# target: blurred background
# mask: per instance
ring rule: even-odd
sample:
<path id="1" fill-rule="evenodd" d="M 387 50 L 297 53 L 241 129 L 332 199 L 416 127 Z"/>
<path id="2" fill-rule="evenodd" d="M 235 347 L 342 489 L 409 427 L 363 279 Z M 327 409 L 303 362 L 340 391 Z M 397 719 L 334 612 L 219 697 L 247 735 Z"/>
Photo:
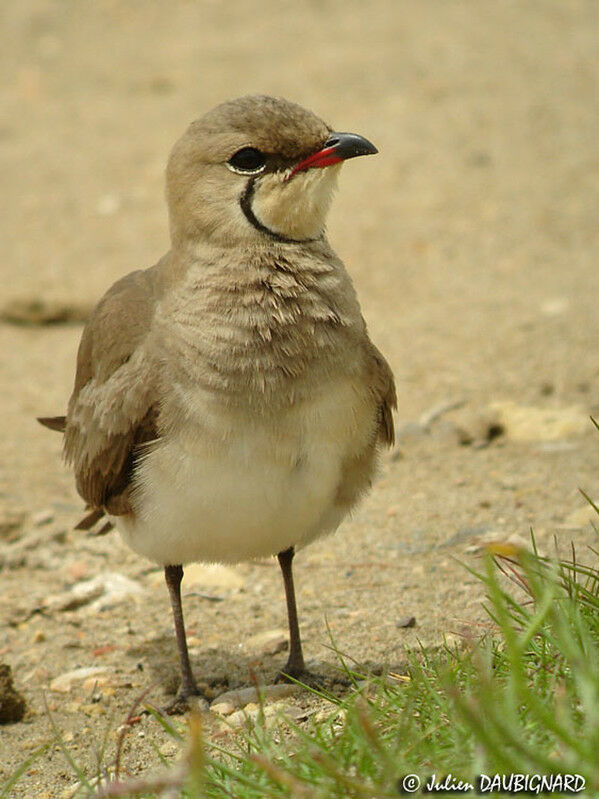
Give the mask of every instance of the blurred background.
<path id="1" fill-rule="evenodd" d="M 388 358 L 397 377 L 399 449 L 385 465 L 381 481 L 357 515 L 343 526 L 345 564 L 334 569 L 331 539 L 305 554 L 311 572 L 300 579 L 304 612 L 315 624 L 311 647 L 323 638 L 321 597 L 328 597 L 331 625 L 346 590 L 361 579 L 363 616 L 340 622 L 356 653 L 384 661 L 401 646 L 393 616 L 416 610 L 419 640 L 432 640 L 479 607 L 467 593 L 464 572 L 447 561 L 480 531 L 525 536 L 531 523 L 549 541 L 556 531 L 580 531 L 586 523 L 579 485 L 595 496 L 599 469 L 597 439 L 588 417 L 599 412 L 599 112 L 599 4 L 594 0 L 283 0 L 255 2 L 196 0 L 23 0 L 2 5 L 0 152 L 3 186 L 0 304 L 0 439 L 0 527 L 9 537 L 27 536 L 43 518 L 66 533 L 67 546 L 47 562 L 24 559 L 5 579 L 14 579 L 13 605 L 22 589 L 50 591 L 49 576 L 62 586 L 115 562 L 143 581 L 142 562 L 121 549 L 116 536 L 91 546 L 70 531 L 81 509 L 70 474 L 61 466 L 59 437 L 35 425 L 34 416 L 64 413 L 71 387 L 82 320 L 111 283 L 130 270 L 152 266 L 169 246 L 163 172 L 170 148 L 191 121 L 225 99 L 253 92 L 280 95 L 310 108 L 339 130 L 361 133 L 378 145 L 379 155 L 346 164 L 330 218 L 329 238 L 353 276 L 373 339 Z M 480 421 L 494 402 L 503 403 L 502 421 L 494 432 Z M 8 631 L 3 640 L 17 666 L 24 645 Z M 277 574 L 266 586 L 261 570 L 259 585 L 280 600 Z M 166 593 L 161 624 L 170 637 Z M 446 410 L 461 403 L 461 420 Z M 459 549 L 433 551 L 446 543 Z"/>
<path id="2" fill-rule="evenodd" d="M 49 303 L 92 304 L 118 276 L 153 264 L 169 245 L 162 176 L 169 149 L 191 120 L 225 99 L 253 92 L 281 95 L 309 107 L 339 129 L 361 132 L 378 144 L 380 156 L 346 167 L 329 225 L 330 238 L 354 276 L 374 335 L 386 351 L 408 335 L 393 361 L 401 376 L 412 379 L 424 354 L 450 335 L 456 352 L 426 390 L 450 384 L 457 373 L 468 384 L 500 349 L 507 361 L 499 382 L 521 383 L 521 375 L 501 342 L 535 315 L 543 303 L 566 302 L 584 281 L 587 299 L 599 280 L 596 267 L 599 115 L 597 111 L 598 5 L 591 1 L 472 2 L 455 0 L 375 1 L 366 8 L 359 0 L 315 0 L 303 2 L 118 1 L 24 0 L 3 9 L 1 154 L 4 185 L 2 303 L 39 297 Z M 569 356 L 560 367 L 555 360 L 565 355 L 559 346 L 542 354 L 546 369 L 568 370 Z M 582 306 L 571 315 L 581 334 L 589 321 Z M 532 347 L 526 362 L 541 356 Z"/>

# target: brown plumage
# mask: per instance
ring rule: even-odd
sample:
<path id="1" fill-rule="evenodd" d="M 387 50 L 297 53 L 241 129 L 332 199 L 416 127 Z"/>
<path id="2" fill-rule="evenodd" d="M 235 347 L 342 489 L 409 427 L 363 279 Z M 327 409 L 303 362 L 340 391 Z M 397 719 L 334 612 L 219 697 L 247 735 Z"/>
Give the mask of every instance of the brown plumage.
<path id="1" fill-rule="evenodd" d="M 325 237 L 324 224 L 340 161 L 377 150 L 360 136 L 335 133 L 315 115 L 285 100 L 248 96 L 222 105 L 191 125 L 171 154 L 166 177 L 173 248 L 151 269 L 134 272 L 117 282 L 100 301 L 84 330 L 78 354 L 75 384 L 66 417 L 39 419 L 45 426 L 64 432 L 64 457 L 74 468 L 78 490 L 92 511 L 79 525 L 86 528 L 109 513 L 132 548 L 163 564 L 172 600 L 182 668 L 182 697 L 196 690 L 187 655 L 179 594 L 181 563 L 200 559 L 230 561 L 279 552 L 290 613 L 291 650 L 286 672 L 297 676 L 304 668 L 295 613 L 291 567 L 293 548 L 333 529 L 370 485 L 379 448 L 393 444 L 394 381 L 387 363 L 369 339 L 350 278 Z"/>

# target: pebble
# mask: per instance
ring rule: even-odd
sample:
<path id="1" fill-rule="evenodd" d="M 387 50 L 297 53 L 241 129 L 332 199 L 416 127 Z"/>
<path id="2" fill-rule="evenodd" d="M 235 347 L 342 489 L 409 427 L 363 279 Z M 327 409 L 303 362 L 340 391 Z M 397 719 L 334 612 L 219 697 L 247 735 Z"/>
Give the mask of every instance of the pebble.
<path id="1" fill-rule="evenodd" d="M 32 669 L 23 675 L 23 683 L 27 685 L 36 684 L 36 685 L 47 684 L 50 678 L 50 671 L 44 666 L 37 666 Z"/>
<path id="2" fill-rule="evenodd" d="M 225 692 L 216 697 L 211 704 L 211 706 L 226 703 L 230 704 L 234 708 L 243 708 L 256 701 L 256 689 L 254 686 L 237 690 L 233 690 Z M 265 701 L 276 701 L 297 694 L 301 689 L 299 685 L 282 683 L 262 686 L 258 688 Z"/>
<path id="3" fill-rule="evenodd" d="M 248 722 L 255 722 L 259 715 L 259 709 L 255 709 L 251 709 L 237 710 L 228 717 L 227 722 L 234 726 L 242 726 Z"/>
<path id="4" fill-rule="evenodd" d="M 45 525 L 53 521 L 55 517 L 54 512 L 52 508 L 46 508 L 35 513 L 31 518 L 32 524 L 36 527 L 40 527 Z"/>
<path id="5" fill-rule="evenodd" d="M 64 562 L 64 556 L 58 558 L 48 551 L 49 543 L 63 543 L 65 539 L 65 530 L 44 529 L 40 530 L 33 529 L 17 537 L 8 533 L 8 539 L 2 546 L 0 550 L 0 566 L 9 569 L 15 569 L 27 565 L 34 569 L 40 567 L 50 570 L 63 568 Z M 0 539 L 2 536 L 2 523 L 0 519 Z"/>
<path id="6" fill-rule="evenodd" d="M 94 579 L 99 580 L 104 589 L 102 594 L 90 605 L 90 610 L 95 611 L 105 610 L 133 596 L 142 594 L 144 590 L 139 583 L 117 572 L 108 572 Z"/>
<path id="7" fill-rule="evenodd" d="M 45 601 L 44 606 L 49 611 L 71 611 L 87 606 L 93 611 L 101 611 L 112 607 L 125 599 L 142 593 L 143 589 L 140 584 L 117 572 L 107 572 L 90 580 L 80 582 L 61 594 L 50 597 Z"/>
<path id="8" fill-rule="evenodd" d="M 274 655 L 280 653 L 288 648 L 288 635 L 285 629 L 273 629 L 253 635 L 246 640 L 243 645 L 245 650 L 252 653 L 259 653 L 265 655 Z"/>
<path id="9" fill-rule="evenodd" d="M 236 711 L 228 716 L 227 720 L 227 724 L 237 727 L 243 726 L 249 722 L 254 724 L 263 716 L 268 729 L 281 720 L 297 721 L 306 718 L 309 713 L 302 709 L 279 702 L 262 708 L 257 703 L 249 703 L 244 709 Z"/>
<path id="10" fill-rule="evenodd" d="M 496 414 L 500 425 L 504 428 L 506 435 L 514 441 L 552 441 L 590 432 L 592 428 L 592 424 L 586 411 L 577 406 L 546 408 L 519 405 L 512 401 L 494 402 L 490 407 L 491 411 Z"/>
<path id="11" fill-rule="evenodd" d="M 463 446 L 473 446 L 477 447 L 484 446 L 504 432 L 501 420 L 501 415 L 498 409 L 491 407 L 480 409 L 464 409 L 457 412 L 453 418 L 458 443 Z"/>
<path id="12" fill-rule="evenodd" d="M 16 535 L 17 532 L 24 522 L 26 515 L 25 511 L 5 509 L 0 510 L 0 540 L 8 541 L 12 541 Z"/>
<path id="13" fill-rule="evenodd" d="M 102 595 L 104 589 L 101 583 L 92 580 L 83 582 L 77 584 L 67 591 L 57 595 L 53 595 L 47 598 L 44 603 L 44 608 L 50 612 L 55 611 L 59 612 L 75 610 L 89 604 Z"/>
<path id="14" fill-rule="evenodd" d="M 190 709 L 195 712 L 205 712 L 209 710 L 209 703 L 204 697 L 200 696 L 193 696 L 186 699 Z"/>
<path id="15" fill-rule="evenodd" d="M 174 757 L 179 753 L 180 749 L 175 743 L 171 742 L 167 742 L 158 748 L 163 757 Z"/>
<path id="16" fill-rule="evenodd" d="M 395 625 L 399 628 L 412 628 L 416 626 L 416 616 L 408 616 L 398 620 Z"/>
<path id="17" fill-rule="evenodd" d="M 235 710 L 234 705 L 227 701 L 215 701 L 210 705 L 210 710 L 215 713 L 221 716 L 228 716 L 232 714 Z"/>
<path id="18" fill-rule="evenodd" d="M 94 667 L 85 667 L 66 672 L 52 680 L 50 684 L 50 690 L 62 693 L 69 693 L 77 683 L 82 683 L 91 677 L 97 678 L 100 675 L 106 675 L 108 671 L 107 667 L 96 666 Z"/>

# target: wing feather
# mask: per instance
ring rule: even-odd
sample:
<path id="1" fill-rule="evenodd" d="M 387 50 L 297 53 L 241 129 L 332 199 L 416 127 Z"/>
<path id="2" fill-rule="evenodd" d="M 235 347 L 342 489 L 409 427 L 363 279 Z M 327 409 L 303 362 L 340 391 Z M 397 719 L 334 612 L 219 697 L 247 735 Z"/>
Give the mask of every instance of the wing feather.
<path id="1" fill-rule="evenodd" d="M 394 446 L 395 438 L 393 415 L 393 410 L 397 408 L 397 398 L 394 377 L 389 365 L 378 349 L 368 339 L 369 355 L 369 374 L 372 390 L 379 404 L 379 440 L 388 447 Z"/>
<path id="2" fill-rule="evenodd" d="M 133 272 L 114 284 L 95 309 L 84 330 L 78 352 L 75 384 L 67 412 L 64 442 L 65 460 L 75 468 L 77 490 L 92 510 L 92 514 L 104 510 L 114 515 L 132 513 L 129 492 L 135 459 L 140 445 L 157 438 L 157 399 L 155 387 L 155 371 L 146 347 L 154 313 L 157 285 L 154 267 L 148 270 Z"/>

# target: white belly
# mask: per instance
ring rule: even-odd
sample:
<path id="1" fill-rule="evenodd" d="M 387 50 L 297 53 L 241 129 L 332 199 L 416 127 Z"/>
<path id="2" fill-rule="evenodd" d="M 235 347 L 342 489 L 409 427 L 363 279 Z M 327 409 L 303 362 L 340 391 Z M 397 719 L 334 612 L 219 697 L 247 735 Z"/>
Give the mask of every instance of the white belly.
<path id="1" fill-rule="evenodd" d="M 116 522 L 126 542 L 135 550 L 162 565 L 200 561 L 233 562 L 275 554 L 293 545 L 298 546 L 335 529 L 348 509 L 336 503 L 343 462 L 364 450 L 372 439 L 376 411 L 368 395 L 357 394 L 350 380 L 278 414 L 252 417 L 222 408 L 211 398 L 194 395 L 194 419 L 178 435 L 166 438 L 143 459 L 136 471 L 134 500 L 135 522 L 120 517 Z"/>

